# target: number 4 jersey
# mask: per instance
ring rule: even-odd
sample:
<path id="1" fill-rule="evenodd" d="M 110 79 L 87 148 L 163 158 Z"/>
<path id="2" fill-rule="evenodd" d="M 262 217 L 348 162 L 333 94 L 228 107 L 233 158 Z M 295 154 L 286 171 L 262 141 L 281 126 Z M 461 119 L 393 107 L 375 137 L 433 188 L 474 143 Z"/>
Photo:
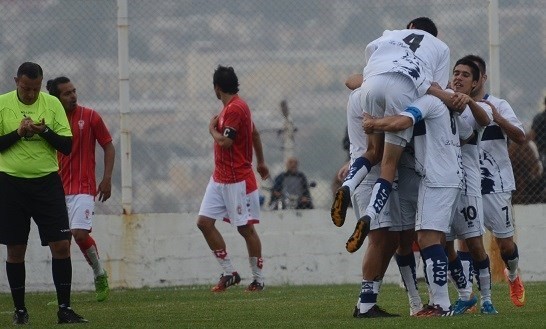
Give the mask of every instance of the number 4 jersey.
<path id="1" fill-rule="evenodd" d="M 449 47 L 442 41 L 427 32 L 416 29 L 405 29 L 403 30 L 386 30 L 381 37 L 368 44 L 365 51 L 365 66 L 363 74 L 365 79 L 372 76 L 387 73 L 397 72 L 409 77 L 413 82 L 420 96 L 424 95 L 432 82 L 438 82 L 444 89 L 448 83 L 450 68 L 450 54 Z"/>

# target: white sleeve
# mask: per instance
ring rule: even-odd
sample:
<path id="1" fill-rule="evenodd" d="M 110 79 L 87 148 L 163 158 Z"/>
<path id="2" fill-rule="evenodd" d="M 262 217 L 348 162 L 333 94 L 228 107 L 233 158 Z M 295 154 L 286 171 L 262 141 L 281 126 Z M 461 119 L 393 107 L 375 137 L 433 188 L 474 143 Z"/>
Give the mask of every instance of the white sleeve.
<path id="1" fill-rule="evenodd" d="M 364 66 L 367 65 L 368 62 L 373 53 L 377 50 L 378 46 L 378 39 L 376 39 L 368 44 L 365 49 L 364 57 L 365 59 Z"/>
<path id="2" fill-rule="evenodd" d="M 481 102 L 476 103 L 481 107 L 483 108 L 491 122 L 493 122 L 492 108 L 491 110 L 491 108 L 487 103 Z M 476 121 L 476 125 L 478 129 L 483 128 L 477 124 L 477 122 Z"/>
<path id="3" fill-rule="evenodd" d="M 436 69 L 433 73 L 433 81 L 439 83 L 442 88 L 446 88 L 448 84 L 449 80 L 450 70 L 450 51 L 448 47 L 446 47 L 441 55 Z"/>
<path id="4" fill-rule="evenodd" d="M 525 133 L 525 131 L 521 122 L 517 117 L 514 111 L 510 105 L 507 101 L 502 99 L 499 104 L 497 108 L 502 117 L 509 121 L 511 124 L 517 127 L 523 132 Z"/>

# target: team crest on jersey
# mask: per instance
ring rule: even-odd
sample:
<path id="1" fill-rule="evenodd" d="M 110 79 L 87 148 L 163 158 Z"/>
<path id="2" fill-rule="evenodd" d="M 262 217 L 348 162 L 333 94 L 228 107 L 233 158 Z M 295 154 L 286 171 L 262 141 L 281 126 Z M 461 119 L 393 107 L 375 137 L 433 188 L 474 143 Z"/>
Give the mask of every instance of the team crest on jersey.
<path id="1" fill-rule="evenodd" d="M 85 211 L 85 218 L 88 219 L 89 219 L 90 215 L 90 211 L 91 210 L 87 209 Z"/>
<path id="2" fill-rule="evenodd" d="M 237 212 L 240 216 L 242 213 L 242 207 L 243 206 L 239 205 L 237 207 Z"/>
<path id="3" fill-rule="evenodd" d="M 80 130 L 83 130 L 84 126 L 84 122 L 85 124 L 84 120 L 79 120 L 78 122 L 78 126 Z"/>

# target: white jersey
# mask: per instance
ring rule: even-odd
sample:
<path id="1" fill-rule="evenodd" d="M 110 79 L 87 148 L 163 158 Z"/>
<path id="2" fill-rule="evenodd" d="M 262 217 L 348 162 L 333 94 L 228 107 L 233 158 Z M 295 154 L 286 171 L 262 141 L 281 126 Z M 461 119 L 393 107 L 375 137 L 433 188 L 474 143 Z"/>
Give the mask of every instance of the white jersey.
<path id="1" fill-rule="evenodd" d="M 394 72 L 402 74 L 410 78 L 413 82 L 420 96 L 424 95 L 432 82 L 436 82 L 444 87 L 448 84 L 450 69 L 450 54 L 449 47 L 442 41 L 427 32 L 416 29 L 405 29 L 403 30 L 386 30 L 381 37 L 369 43 L 365 50 L 365 67 L 363 72 L 364 80 L 371 76 Z"/>
<path id="2" fill-rule="evenodd" d="M 486 127 L 482 137 L 482 141 L 480 145 L 481 149 L 480 165 L 481 169 L 481 182 L 482 194 L 498 193 L 503 192 L 511 192 L 515 190 L 515 183 L 512 166 L 508 154 L 507 135 L 496 123 L 492 122 L 489 126 Z M 516 116 L 513 110 L 507 101 L 486 94 L 484 98 L 493 104 L 501 116 L 524 132 L 523 125 Z"/>
<path id="3" fill-rule="evenodd" d="M 360 100 L 361 88 L 358 88 L 351 92 L 347 105 L 347 114 L 348 132 L 350 144 L 350 148 L 351 164 L 365 153 L 367 149 L 367 137 L 362 127 L 363 111 L 360 105 Z M 373 185 L 379 176 L 380 174 L 380 164 L 373 166 L 361 184 Z"/>
<path id="4" fill-rule="evenodd" d="M 441 100 L 431 95 L 425 95 L 417 100 L 401 114 L 410 117 L 414 124 L 413 130 L 415 154 L 415 169 L 423 178 L 423 183 L 429 187 L 453 187 L 460 188 L 462 184 L 463 172 L 461 160 L 460 139 L 468 139 L 472 133 L 471 127 L 467 125 L 459 125 L 458 121 Z"/>
<path id="5" fill-rule="evenodd" d="M 481 197 L 481 173 L 479 156 L 480 158 L 480 142 L 485 128 L 477 123 L 469 107 L 467 107 L 460 116 L 474 131 L 475 136 L 465 144 L 461 146 L 462 162 L 464 171 L 463 188 L 463 194 L 468 196 Z M 489 105 L 485 103 L 478 103 L 486 112 L 490 120 L 492 121 L 492 111 Z"/>

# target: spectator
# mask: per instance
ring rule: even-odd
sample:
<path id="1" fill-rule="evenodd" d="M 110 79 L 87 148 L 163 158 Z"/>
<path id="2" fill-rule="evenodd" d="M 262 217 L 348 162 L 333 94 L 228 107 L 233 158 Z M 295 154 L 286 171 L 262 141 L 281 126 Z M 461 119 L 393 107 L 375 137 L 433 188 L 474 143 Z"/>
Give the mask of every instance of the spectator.
<path id="1" fill-rule="evenodd" d="M 543 170 L 546 166 L 546 96 L 544 99 L 544 110 L 538 114 L 534 117 L 529 135 L 530 140 L 534 142 L 538 150 L 539 158 L 541 162 Z M 542 196 L 541 200 L 538 202 L 542 202 L 546 201 L 546 195 L 545 191 L 546 185 L 546 172 L 543 171 L 538 187 Z"/>
<path id="2" fill-rule="evenodd" d="M 270 202 L 270 207 L 274 210 L 278 210 L 279 208 L 314 209 L 309 189 L 309 185 L 305 174 L 298 170 L 298 160 L 294 157 L 289 157 L 286 163 L 286 171 L 278 175 L 275 179 Z M 278 204 L 283 204 L 280 208 Z"/>
<path id="3" fill-rule="evenodd" d="M 535 116 L 532 123 L 531 130 L 529 134 L 530 140 L 534 141 L 538 149 L 542 163 L 544 168 L 546 164 L 546 96 L 544 99 L 544 110 L 540 113 Z"/>
<path id="4" fill-rule="evenodd" d="M 509 143 L 508 149 L 508 153 L 512 164 L 516 188 L 512 195 L 512 200 L 514 204 L 532 204 L 544 202 L 543 189 L 544 191 L 544 180 L 543 167 L 540 161 L 536 146 L 530 139 L 527 142 L 521 145 L 514 143 Z"/>

